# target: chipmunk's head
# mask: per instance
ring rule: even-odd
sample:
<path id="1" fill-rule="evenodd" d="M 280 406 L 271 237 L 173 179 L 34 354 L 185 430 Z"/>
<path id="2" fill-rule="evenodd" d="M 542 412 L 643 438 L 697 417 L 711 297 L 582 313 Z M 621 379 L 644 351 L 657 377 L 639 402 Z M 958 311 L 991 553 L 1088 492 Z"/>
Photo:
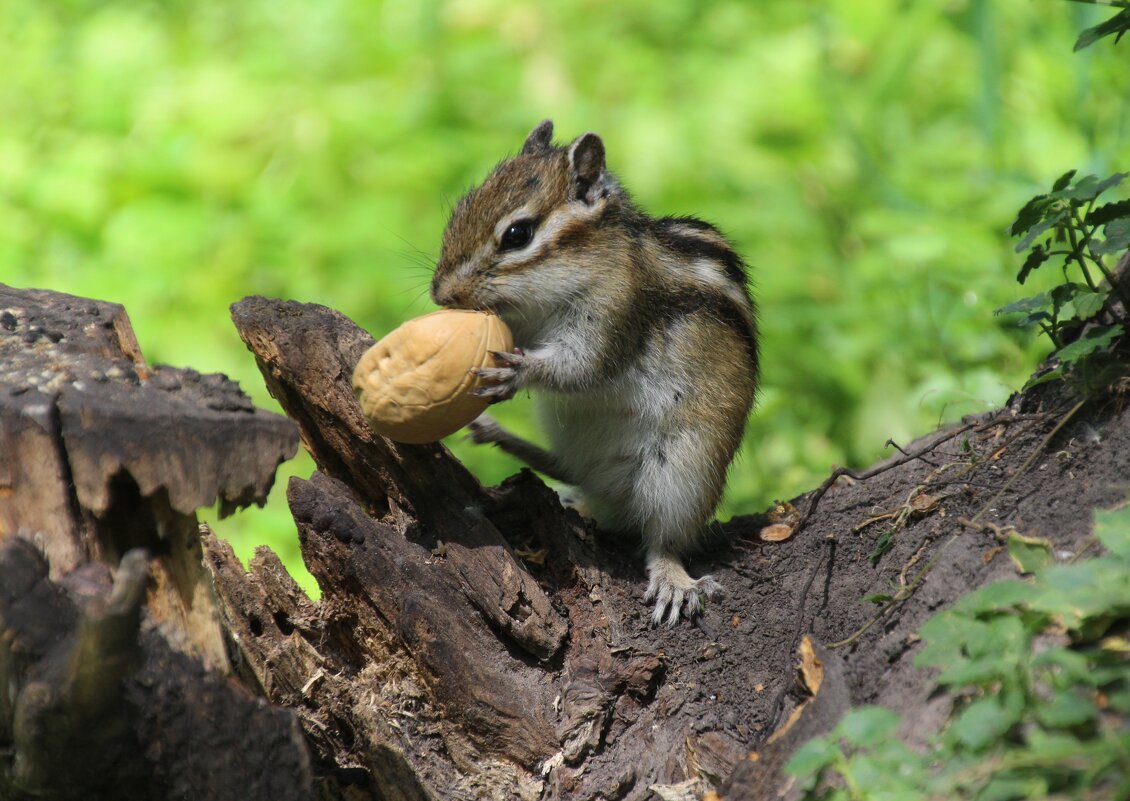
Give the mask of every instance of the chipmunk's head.
<path id="1" fill-rule="evenodd" d="M 606 169 L 603 141 L 594 133 L 585 133 L 566 147 L 552 145 L 553 123 L 546 119 L 529 134 L 519 154 L 500 163 L 482 184 L 468 192 L 455 206 L 443 238 L 442 251 L 431 286 L 432 299 L 441 306 L 495 310 L 501 312 L 552 308 L 583 290 L 587 280 L 584 253 L 594 248 L 594 231 L 600 228 L 608 206 L 625 196 Z"/>

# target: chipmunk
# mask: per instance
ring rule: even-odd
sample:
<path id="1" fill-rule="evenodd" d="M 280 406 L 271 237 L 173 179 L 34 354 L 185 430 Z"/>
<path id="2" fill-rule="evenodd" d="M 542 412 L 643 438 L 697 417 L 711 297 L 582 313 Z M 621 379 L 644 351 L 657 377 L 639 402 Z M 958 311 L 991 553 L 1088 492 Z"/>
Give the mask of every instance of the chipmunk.
<path id="1" fill-rule="evenodd" d="M 551 478 L 578 487 L 602 529 L 637 529 L 642 535 L 649 581 L 644 601 L 655 601 L 652 623 L 672 625 L 701 611 L 701 596 L 712 597 L 722 588 L 712 576 L 691 579 L 680 557 L 699 542 L 718 503 L 755 394 L 758 364 L 755 312 L 742 260 L 716 227 L 693 217 L 652 218 L 637 208 L 606 165 L 602 138 L 587 132 L 565 148 L 552 144 L 553 123 L 546 119 L 530 133 L 518 155 L 501 162 L 484 182 L 459 200 L 447 226 L 431 288 L 432 299 L 440 306 L 494 311 L 513 329 L 515 352 L 494 354 L 500 366 L 475 370 L 487 383 L 477 392 L 499 401 L 524 388 L 536 390 L 542 422 L 552 447 L 548 451 L 515 436 L 484 415 L 469 426 L 473 441 L 494 444 Z"/>

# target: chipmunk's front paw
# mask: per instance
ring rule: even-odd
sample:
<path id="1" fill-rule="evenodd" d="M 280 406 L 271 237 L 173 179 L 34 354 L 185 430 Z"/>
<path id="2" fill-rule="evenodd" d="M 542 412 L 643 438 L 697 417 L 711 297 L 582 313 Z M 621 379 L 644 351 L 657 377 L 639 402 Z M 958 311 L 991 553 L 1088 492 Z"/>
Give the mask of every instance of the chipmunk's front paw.
<path id="1" fill-rule="evenodd" d="M 485 413 L 480 415 L 467 425 L 467 439 L 476 444 L 495 444 L 501 442 L 507 437 L 507 433 L 497 422 L 493 417 Z"/>
<path id="2" fill-rule="evenodd" d="M 485 384 L 471 391 L 472 395 L 489 398 L 494 403 L 512 398 L 521 385 L 521 376 L 527 357 L 519 348 L 512 352 L 490 351 L 491 355 L 499 366 L 474 368 L 469 372 L 484 380 Z"/>
<path id="3" fill-rule="evenodd" d="M 712 599 L 723 591 L 722 585 L 709 575 L 696 579 L 691 578 L 677 559 L 662 558 L 649 561 L 649 582 L 644 601 L 656 601 L 652 616 L 652 624 L 656 626 L 665 624 L 669 627 L 675 626 L 683 616 L 690 620 L 703 612 L 703 599 Z"/>

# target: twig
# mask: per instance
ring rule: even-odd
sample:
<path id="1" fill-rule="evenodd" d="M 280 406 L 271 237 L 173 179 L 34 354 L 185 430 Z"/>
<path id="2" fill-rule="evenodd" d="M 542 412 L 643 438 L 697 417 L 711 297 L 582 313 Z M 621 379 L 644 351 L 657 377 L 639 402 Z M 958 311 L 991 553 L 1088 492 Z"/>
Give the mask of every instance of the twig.
<path id="1" fill-rule="evenodd" d="M 978 521 L 1015 482 L 1018 478 L 1026 472 L 1050 442 L 1085 404 L 1087 399 L 1083 399 L 1075 404 L 1059 421 L 1033 451 L 1017 471 L 984 505 L 973 517 L 962 522 L 958 530 L 938 550 L 905 587 L 901 588 L 883 608 L 863 626 L 849 637 L 826 646 L 830 651 L 854 643 L 876 623 L 890 612 L 911 597 L 925 578 L 948 549 L 961 535 L 963 528 L 976 528 L 980 525 Z"/>
<path id="2" fill-rule="evenodd" d="M 795 524 L 795 530 L 799 531 L 811 516 L 822 497 L 840 477 L 847 476 L 857 481 L 863 481 L 922 457 L 946 442 L 962 434 L 978 427 L 977 423 L 968 423 L 946 434 L 935 441 L 912 452 L 901 451 L 905 454 L 898 459 L 861 471 L 856 471 L 843 467 L 836 467 L 826 480 L 813 493 L 807 508 Z"/>

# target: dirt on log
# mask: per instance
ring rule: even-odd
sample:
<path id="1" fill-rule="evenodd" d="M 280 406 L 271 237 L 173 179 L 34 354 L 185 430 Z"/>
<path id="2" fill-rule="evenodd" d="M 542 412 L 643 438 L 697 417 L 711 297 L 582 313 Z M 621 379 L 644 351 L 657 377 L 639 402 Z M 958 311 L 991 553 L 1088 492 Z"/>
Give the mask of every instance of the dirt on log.
<path id="1" fill-rule="evenodd" d="M 1089 546 L 1091 509 L 1123 502 L 1130 487 L 1130 416 L 1117 392 L 1080 403 L 1048 387 L 913 444 L 866 480 L 834 482 L 801 528 L 785 542 L 762 542 L 763 514 L 715 525 L 715 536 L 689 567 L 716 575 L 728 591 L 693 624 L 651 629 L 637 541 L 592 529 L 527 470 L 494 488 L 483 488 L 443 446 L 399 446 L 370 432 L 350 388 L 351 369 L 373 339 L 338 312 L 315 305 L 251 298 L 233 306 L 235 325 L 320 469 L 287 487 L 305 562 L 323 590 L 320 601 L 308 599 L 269 549 L 261 548 L 246 572 L 225 542 L 203 532 L 204 561 L 211 573 L 231 660 L 205 660 L 207 651 L 179 648 L 159 680 L 221 683 L 234 710 L 260 696 L 271 703 L 235 715 L 163 720 L 162 736 L 188 744 L 205 737 L 261 757 L 240 798 L 317 797 L 327 799 L 605 799 L 698 798 L 711 789 L 727 799 L 787 798 L 794 792 L 779 768 L 801 742 L 830 728 L 851 705 L 876 702 L 907 715 L 904 736 L 912 742 L 942 724 L 950 703 L 913 664 L 917 629 L 927 616 L 978 585 L 1017 573 L 1002 544 L 1011 530 L 1052 540 L 1058 558 L 1069 558 Z M 44 772 L 70 748 L 102 756 L 151 797 L 171 797 L 171 750 L 141 748 L 168 692 L 135 690 L 169 633 L 147 623 L 157 612 L 138 589 L 148 553 L 158 553 L 162 531 L 147 505 L 195 495 L 131 477 L 136 520 L 119 501 L 114 527 L 131 530 L 130 548 L 86 545 L 109 515 L 73 475 L 64 435 L 48 451 L 11 449 L 11 432 L 29 427 L 18 384 L 0 371 L 6 473 L 0 472 L 0 557 L 19 570 L 0 569 L 0 675 L 21 688 L 15 705 L 0 698 L 0 792 L 57 793 Z M 92 715 L 74 682 L 39 678 L 75 670 L 69 636 L 117 657 L 101 659 L 98 714 L 116 722 L 93 737 L 67 736 L 45 751 L 19 724 L 39 681 L 55 688 L 55 708 Z M 192 445 L 207 473 L 241 449 L 240 464 L 225 464 L 217 493 L 238 503 L 255 499 L 279 447 L 171 423 L 166 428 Z M 52 299 L 6 289 L 0 302 L 0 354 L 35 362 L 27 306 Z M 103 423 L 121 496 L 122 475 L 166 459 L 142 459 L 125 429 L 153 416 L 134 411 Z M 806 636 L 823 666 L 823 680 L 813 701 L 796 668 Z M 68 498 L 71 517 L 90 522 L 73 543 L 53 543 L 60 525 L 55 496 Z M 254 726 L 278 715 L 273 742 Z M 148 377 L 112 385 L 143 394 Z M 81 330 L 83 301 L 71 298 L 69 313 Z M 265 786 L 262 776 L 279 776 L 290 794 Z M 270 418 L 241 406 L 224 414 Z M 238 771 L 230 757 L 210 771 Z M 878 605 L 865 599 L 878 594 L 898 599 Z M 151 402 L 139 393 L 129 411 Z M 69 408 L 54 400 L 56 421 Z M 813 495 L 793 502 L 805 510 Z"/>

